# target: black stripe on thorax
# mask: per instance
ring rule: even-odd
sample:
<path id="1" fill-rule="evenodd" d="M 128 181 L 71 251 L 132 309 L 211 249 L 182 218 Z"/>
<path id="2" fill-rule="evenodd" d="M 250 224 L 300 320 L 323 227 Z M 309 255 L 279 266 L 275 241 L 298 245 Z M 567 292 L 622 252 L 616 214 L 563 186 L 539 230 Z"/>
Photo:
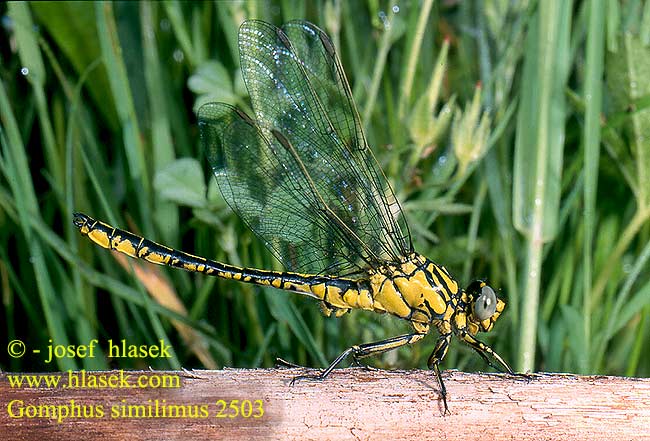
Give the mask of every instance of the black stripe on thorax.
<path id="1" fill-rule="evenodd" d="M 454 297 L 454 294 L 449 287 L 442 276 L 441 271 L 437 264 L 432 262 L 433 271 L 435 274 L 439 282 L 439 286 L 442 286 L 450 298 Z M 435 281 L 431 278 L 431 274 L 426 270 L 425 273 L 432 286 L 436 286 Z"/>

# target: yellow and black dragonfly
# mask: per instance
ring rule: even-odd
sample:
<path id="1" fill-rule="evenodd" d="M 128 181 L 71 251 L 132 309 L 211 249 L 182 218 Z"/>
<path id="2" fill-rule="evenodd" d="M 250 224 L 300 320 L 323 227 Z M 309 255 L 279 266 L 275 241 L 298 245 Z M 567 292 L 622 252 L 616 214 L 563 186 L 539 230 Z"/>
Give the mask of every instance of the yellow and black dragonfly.
<path id="1" fill-rule="evenodd" d="M 453 334 L 477 351 L 489 365 L 513 373 L 506 361 L 474 336 L 480 331 L 490 331 L 506 305 L 484 281 L 474 281 L 463 291 L 446 268 L 415 252 L 402 210 L 367 143 L 346 77 L 331 40 L 321 29 L 306 21 L 292 21 L 279 28 L 262 21 L 250 20 L 243 23 L 239 31 L 241 69 L 251 99 L 254 117 L 224 103 L 205 104 L 198 112 L 201 142 L 225 200 L 286 268 L 284 272 L 237 267 L 167 247 L 76 212 L 73 224 L 99 246 L 154 263 L 219 277 L 297 292 L 319 300 L 326 315 L 340 316 L 354 308 L 392 314 L 411 323 L 413 332 L 381 341 L 351 346 L 315 378 L 324 379 L 349 354 L 356 360 L 415 343 L 427 335 L 433 325 L 440 335 L 427 364 L 436 374 L 446 412 L 446 391 L 439 369 Z"/>

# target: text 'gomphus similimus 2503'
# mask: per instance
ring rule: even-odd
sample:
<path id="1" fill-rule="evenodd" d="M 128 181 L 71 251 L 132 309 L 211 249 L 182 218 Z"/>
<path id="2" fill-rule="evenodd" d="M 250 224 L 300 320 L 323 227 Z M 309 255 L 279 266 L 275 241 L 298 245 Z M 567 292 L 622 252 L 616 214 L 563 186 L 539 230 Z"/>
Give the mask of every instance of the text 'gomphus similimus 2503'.
<path id="1" fill-rule="evenodd" d="M 296 21 L 285 24 L 281 29 L 262 21 L 252 20 L 243 23 L 239 32 L 241 68 L 255 114 L 254 118 L 225 103 L 204 104 L 198 112 L 201 141 L 222 193 L 229 205 L 262 240 L 288 271 L 282 272 L 237 267 L 169 248 L 79 213 L 74 215 L 74 223 L 81 233 L 102 247 L 155 263 L 220 277 L 302 293 L 320 300 L 325 314 L 338 316 L 354 308 L 392 314 L 411 323 L 413 332 L 377 342 L 351 346 L 315 379 L 324 379 L 348 354 L 357 359 L 391 350 L 421 340 L 433 326 L 441 333 L 427 364 L 436 374 L 446 412 L 446 391 L 439 369 L 453 334 L 473 348 L 492 366 L 491 357 L 507 372 L 513 373 L 507 363 L 490 348 L 474 337 L 480 331 L 490 331 L 506 305 L 484 281 L 474 281 L 463 291 L 446 269 L 414 251 L 406 222 L 400 206 L 367 143 L 345 74 L 332 42 L 324 32 L 310 22 Z"/>

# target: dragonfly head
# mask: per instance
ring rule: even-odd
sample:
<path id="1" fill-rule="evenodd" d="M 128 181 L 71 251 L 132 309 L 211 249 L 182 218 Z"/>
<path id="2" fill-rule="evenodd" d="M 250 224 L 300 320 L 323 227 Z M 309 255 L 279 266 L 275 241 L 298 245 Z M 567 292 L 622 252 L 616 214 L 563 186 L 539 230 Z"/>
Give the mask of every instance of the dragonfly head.
<path id="1" fill-rule="evenodd" d="M 469 284 L 466 290 L 467 302 L 467 319 L 468 331 L 473 335 L 479 332 L 487 332 L 491 330 L 494 324 L 505 308 L 505 302 L 498 298 L 494 290 L 483 280 L 477 280 Z"/>

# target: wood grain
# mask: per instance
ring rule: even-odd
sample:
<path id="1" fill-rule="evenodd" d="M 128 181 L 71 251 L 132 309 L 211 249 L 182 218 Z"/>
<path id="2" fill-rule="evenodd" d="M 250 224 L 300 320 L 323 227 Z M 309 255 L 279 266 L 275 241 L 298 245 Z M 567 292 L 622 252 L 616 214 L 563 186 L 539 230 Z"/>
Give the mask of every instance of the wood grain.
<path id="1" fill-rule="evenodd" d="M 464 439 L 515 439 L 548 440 L 568 439 L 647 440 L 650 436 L 650 379 L 554 374 L 536 374 L 526 378 L 495 374 L 472 374 L 450 371 L 443 373 L 448 392 L 449 415 L 444 416 L 435 378 L 430 371 L 373 371 L 360 368 L 336 370 L 325 382 L 301 381 L 290 387 L 292 377 L 307 372 L 302 369 L 276 369 L 161 372 L 117 371 L 92 373 L 96 375 L 126 375 L 132 383 L 142 375 L 145 381 L 161 381 L 161 374 L 180 377 L 180 388 L 72 388 L 62 386 L 68 381 L 68 373 L 63 373 L 60 386 L 53 388 L 11 387 L 8 376 L 21 374 L 0 373 L 0 440 L 65 440 L 88 439 L 125 440 L 282 439 L 395 439 Z M 251 417 L 228 418 L 228 402 L 251 400 Z M 47 406 L 61 406 L 86 415 L 63 418 Z M 173 413 L 182 410 L 192 413 L 196 409 L 197 417 L 160 416 L 163 411 Z M 51 412 L 49 416 L 16 417 L 22 407 L 23 412 Z M 264 415 L 255 419 L 255 400 L 262 400 Z M 225 417 L 217 417 L 221 408 L 218 399 L 226 402 Z M 138 417 L 121 417 L 130 410 L 143 413 Z M 159 417 L 154 416 L 157 402 Z"/>

